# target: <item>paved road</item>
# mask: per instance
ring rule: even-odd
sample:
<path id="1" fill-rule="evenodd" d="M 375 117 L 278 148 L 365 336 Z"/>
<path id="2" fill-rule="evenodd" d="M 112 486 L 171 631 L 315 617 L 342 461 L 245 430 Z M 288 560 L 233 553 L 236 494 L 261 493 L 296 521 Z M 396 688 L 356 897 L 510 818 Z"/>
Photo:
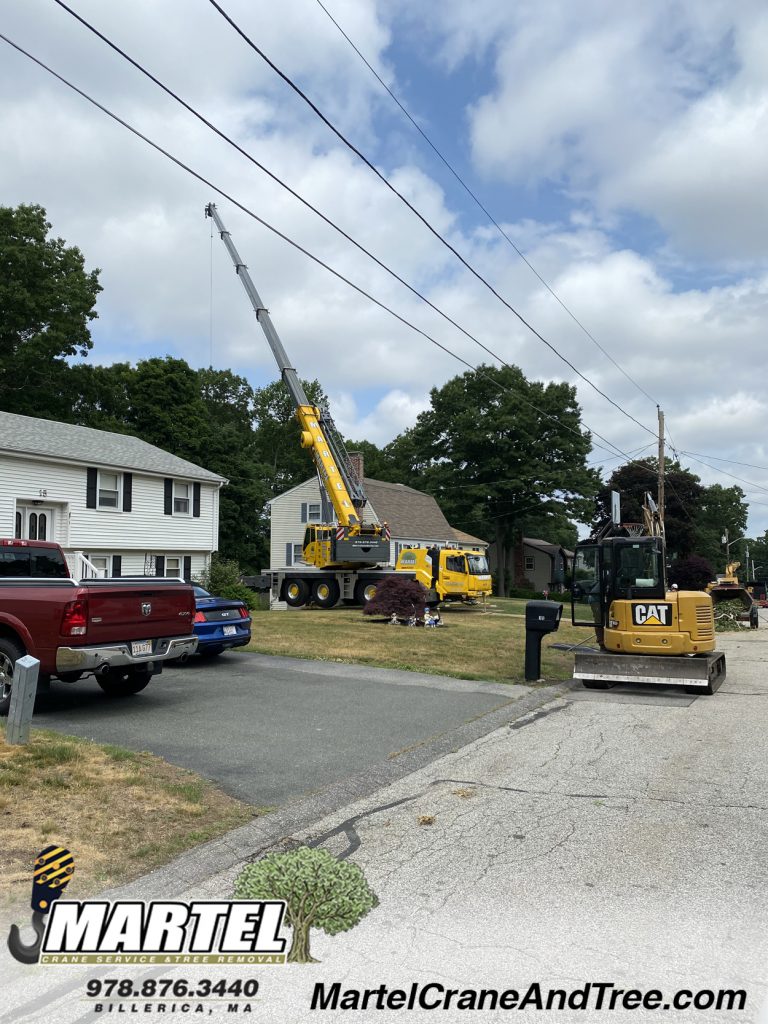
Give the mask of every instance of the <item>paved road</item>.
<path id="1" fill-rule="evenodd" d="M 214 662 L 194 659 L 186 665 L 168 668 L 140 695 L 123 699 L 108 699 L 91 679 L 72 685 L 54 684 L 50 695 L 39 698 L 34 724 L 98 740 L 151 751 L 217 782 L 227 792 L 257 806 L 275 806 L 369 768 L 394 753 L 439 735 L 521 696 L 522 689 L 386 670 L 232 652 Z"/>

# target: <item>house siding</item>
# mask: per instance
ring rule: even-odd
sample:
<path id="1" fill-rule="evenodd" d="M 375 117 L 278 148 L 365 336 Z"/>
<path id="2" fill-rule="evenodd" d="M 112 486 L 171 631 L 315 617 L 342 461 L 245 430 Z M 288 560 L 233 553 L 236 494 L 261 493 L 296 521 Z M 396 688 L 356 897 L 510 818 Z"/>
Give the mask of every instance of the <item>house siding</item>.
<path id="1" fill-rule="evenodd" d="M 146 554 L 192 556 L 193 575 L 206 566 L 211 552 L 218 548 L 219 485 L 202 481 L 200 488 L 200 517 L 163 515 L 164 478 L 131 470 L 131 511 L 87 508 L 87 467 L 25 456 L 21 457 L 0 453 L 0 536 L 14 537 L 16 511 L 22 506 L 36 512 L 48 510 L 52 519 L 45 539 L 57 541 L 67 552 L 80 551 L 90 554 L 119 554 L 122 558 L 122 575 L 144 574 Z M 113 467 L 103 465 L 98 468 L 108 472 L 124 472 Z M 192 480 L 179 477 L 184 482 L 192 484 Z"/>

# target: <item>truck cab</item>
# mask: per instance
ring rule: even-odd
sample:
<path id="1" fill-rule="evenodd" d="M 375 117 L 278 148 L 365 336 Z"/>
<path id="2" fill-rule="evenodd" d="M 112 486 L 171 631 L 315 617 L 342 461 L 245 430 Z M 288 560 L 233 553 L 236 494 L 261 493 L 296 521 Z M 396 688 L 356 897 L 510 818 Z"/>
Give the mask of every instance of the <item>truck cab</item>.
<path id="1" fill-rule="evenodd" d="M 406 548 L 401 551 L 396 566 L 397 570 L 413 573 L 418 581 L 440 601 L 454 601 L 473 602 L 490 594 L 492 589 L 491 575 L 485 554 L 443 546 L 438 553 L 438 565 L 434 566 L 429 550 L 424 548 Z"/>

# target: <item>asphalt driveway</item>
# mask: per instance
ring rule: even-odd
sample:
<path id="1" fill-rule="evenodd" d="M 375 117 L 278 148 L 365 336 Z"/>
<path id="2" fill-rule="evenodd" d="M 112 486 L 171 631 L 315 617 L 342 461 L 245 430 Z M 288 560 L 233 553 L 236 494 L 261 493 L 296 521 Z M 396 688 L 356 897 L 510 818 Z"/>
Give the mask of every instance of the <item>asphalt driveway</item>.
<path id="1" fill-rule="evenodd" d="M 520 688 L 381 669 L 230 652 L 214 662 L 195 658 L 186 665 L 166 668 L 141 694 L 126 698 L 107 698 L 92 679 L 68 685 L 54 682 L 49 694 L 38 697 L 34 725 L 140 750 L 148 750 L 214 781 L 225 791 L 257 806 L 276 806 L 328 786 L 383 761 L 396 752 L 424 742 L 490 712 L 522 694 Z"/>

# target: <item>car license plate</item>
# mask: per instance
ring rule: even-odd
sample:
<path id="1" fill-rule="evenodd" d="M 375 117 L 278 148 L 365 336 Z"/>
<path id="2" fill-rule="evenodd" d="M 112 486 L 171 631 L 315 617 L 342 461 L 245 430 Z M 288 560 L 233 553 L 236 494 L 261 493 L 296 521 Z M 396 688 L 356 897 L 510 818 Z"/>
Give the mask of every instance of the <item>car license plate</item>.
<path id="1" fill-rule="evenodd" d="M 131 643 L 131 652 L 134 657 L 145 655 L 152 655 L 152 643 L 151 639 L 146 641 L 135 641 Z"/>
<path id="2" fill-rule="evenodd" d="M 236 634 L 236 626 L 232 625 L 225 625 L 223 628 L 223 632 L 225 636 L 230 636 Z"/>

